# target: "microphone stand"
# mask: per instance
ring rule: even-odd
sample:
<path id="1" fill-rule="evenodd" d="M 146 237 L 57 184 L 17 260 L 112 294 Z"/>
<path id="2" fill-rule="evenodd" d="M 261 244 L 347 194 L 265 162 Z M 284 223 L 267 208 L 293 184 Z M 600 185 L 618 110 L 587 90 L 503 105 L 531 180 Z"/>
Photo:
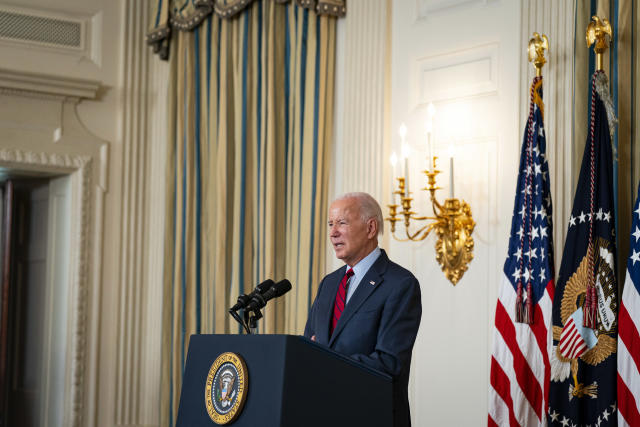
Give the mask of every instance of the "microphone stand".
<path id="1" fill-rule="evenodd" d="M 248 314 L 245 310 L 244 314 L 245 320 L 241 319 L 236 310 L 230 309 L 229 312 L 232 317 L 241 325 L 246 332 L 247 334 L 251 334 L 251 330 L 249 329 L 247 321 Z"/>
<path id="2" fill-rule="evenodd" d="M 248 322 L 247 322 L 250 332 L 251 333 L 255 334 L 256 333 L 257 325 L 257 321 L 263 317 L 263 316 L 260 309 L 255 310 L 249 313 L 253 315 L 248 315 L 245 311 L 245 316 L 249 318 Z"/>
<path id="3" fill-rule="evenodd" d="M 257 321 L 264 317 L 260 309 L 250 310 L 243 310 L 243 318 L 235 311 L 230 309 L 229 312 L 232 317 L 241 325 L 247 334 L 255 334 L 257 327 Z"/>

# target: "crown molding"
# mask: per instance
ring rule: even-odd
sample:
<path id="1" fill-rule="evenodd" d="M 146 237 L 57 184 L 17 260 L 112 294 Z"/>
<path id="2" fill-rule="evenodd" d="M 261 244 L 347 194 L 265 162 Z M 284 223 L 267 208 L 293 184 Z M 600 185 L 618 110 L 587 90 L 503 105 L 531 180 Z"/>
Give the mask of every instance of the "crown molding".
<path id="1" fill-rule="evenodd" d="M 0 68 L 0 93 L 18 94 L 23 94 L 48 97 L 67 97 L 85 99 L 95 99 L 101 86 L 99 81 L 51 75 L 14 70 L 4 69 Z"/>

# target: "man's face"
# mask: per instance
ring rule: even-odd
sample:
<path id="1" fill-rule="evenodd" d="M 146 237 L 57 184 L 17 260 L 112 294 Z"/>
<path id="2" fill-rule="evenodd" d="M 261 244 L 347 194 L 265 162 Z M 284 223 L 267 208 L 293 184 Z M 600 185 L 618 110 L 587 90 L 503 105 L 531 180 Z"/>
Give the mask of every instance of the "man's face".
<path id="1" fill-rule="evenodd" d="M 365 223 L 361 218 L 359 205 L 357 199 L 352 198 L 334 201 L 330 206 L 328 223 L 329 227 L 329 236 L 337 258 L 342 260 L 349 265 L 353 266 L 375 248 L 377 231 L 375 224 L 375 220 L 370 219 Z"/>

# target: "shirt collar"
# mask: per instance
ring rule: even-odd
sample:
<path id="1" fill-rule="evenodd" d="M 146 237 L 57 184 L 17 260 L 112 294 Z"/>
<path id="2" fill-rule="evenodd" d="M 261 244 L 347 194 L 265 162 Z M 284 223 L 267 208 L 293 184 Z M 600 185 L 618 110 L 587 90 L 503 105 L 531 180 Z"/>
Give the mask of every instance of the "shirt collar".
<path id="1" fill-rule="evenodd" d="M 374 250 L 352 267 L 354 272 L 354 275 L 359 278 L 363 277 L 381 254 L 381 250 L 378 246 Z M 347 264 L 347 270 L 349 267 Z"/>

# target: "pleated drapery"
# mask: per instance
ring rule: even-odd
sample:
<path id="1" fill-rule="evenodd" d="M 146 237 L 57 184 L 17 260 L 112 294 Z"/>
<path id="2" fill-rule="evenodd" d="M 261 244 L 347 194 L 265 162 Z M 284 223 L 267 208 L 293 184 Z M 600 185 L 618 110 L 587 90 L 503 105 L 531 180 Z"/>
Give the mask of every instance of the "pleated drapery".
<path id="1" fill-rule="evenodd" d="M 226 312 L 240 294 L 248 292 L 265 279 L 290 279 L 293 290 L 267 307 L 258 331 L 265 333 L 302 333 L 308 310 L 319 281 L 325 272 L 328 165 L 332 134 L 336 21 L 334 16 L 323 15 L 294 3 L 280 3 L 269 0 L 254 0 L 229 20 L 210 13 L 195 28 L 172 33 L 170 41 L 171 80 L 169 84 L 169 159 L 167 181 L 168 188 L 163 325 L 161 425 L 172 425 L 175 420 L 189 336 L 200 333 L 240 333 L 240 328 Z"/>

